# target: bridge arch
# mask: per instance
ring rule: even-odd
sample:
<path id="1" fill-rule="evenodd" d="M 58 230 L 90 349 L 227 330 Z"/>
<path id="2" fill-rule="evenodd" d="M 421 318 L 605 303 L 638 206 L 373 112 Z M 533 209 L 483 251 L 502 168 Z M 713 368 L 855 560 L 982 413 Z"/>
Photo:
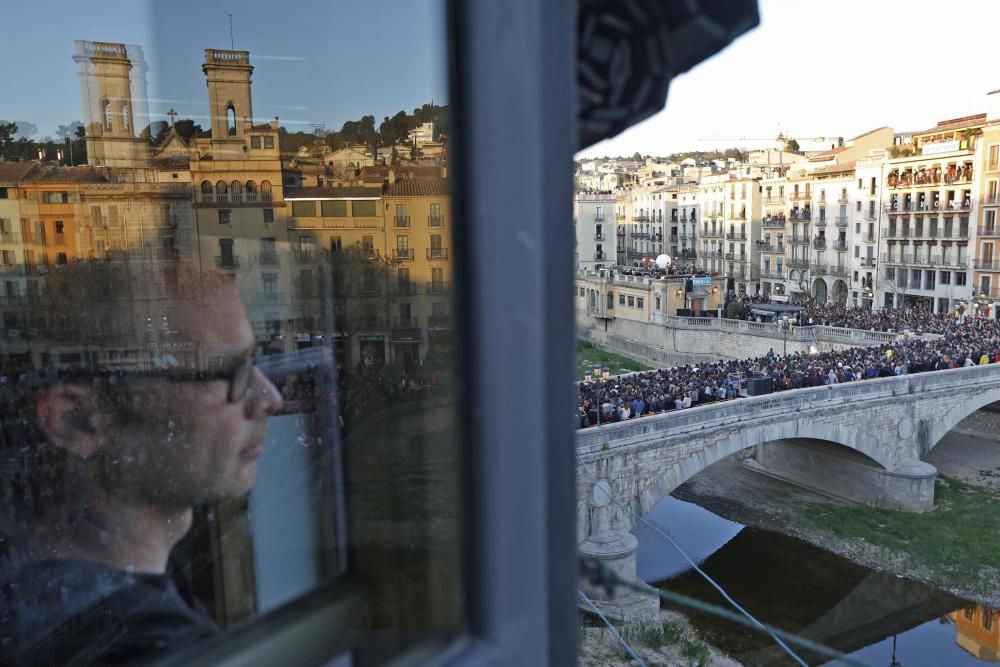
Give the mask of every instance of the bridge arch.
<path id="1" fill-rule="evenodd" d="M 922 419 L 912 426 L 915 432 L 913 436 L 918 455 L 921 459 L 928 453 L 949 433 L 963 420 L 982 408 L 993 403 L 1000 402 L 1000 384 L 968 397 L 962 404 L 960 409 L 950 409 L 937 419 Z"/>
<path id="2" fill-rule="evenodd" d="M 734 427 L 728 436 L 682 459 L 655 479 L 639 497 L 638 507 L 631 507 L 637 514 L 644 515 L 674 490 L 699 473 L 723 459 L 753 447 L 781 440 L 791 442 L 798 440 L 817 441 L 859 453 L 881 469 L 889 470 L 897 463 L 895 453 L 878 444 L 875 438 L 861 436 L 854 430 L 842 425 L 831 426 L 816 423 L 808 418 L 758 426 L 748 425 L 744 428 Z"/>

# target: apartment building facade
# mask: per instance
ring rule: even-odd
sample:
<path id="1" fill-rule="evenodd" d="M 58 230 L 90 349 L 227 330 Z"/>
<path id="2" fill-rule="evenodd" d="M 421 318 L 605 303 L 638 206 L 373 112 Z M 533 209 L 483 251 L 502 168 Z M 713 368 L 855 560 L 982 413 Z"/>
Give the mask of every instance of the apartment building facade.
<path id="1" fill-rule="evenodd" d="M 617 233 L 614 215 L 616 207 L 616 194 L 609 192 L 598 193 L 577 193 L 574 199 L 574 223 L 576 246 L 576 263 L 578 269 L 593 270 L 615 265 L 617 257 Z"/>
<path id="2" fill-rule="evenodd" d="M 889 158 L 886 167 L 883 203 L 888 220 L 882 230 L 882 279 L 879 287 L 880 301 L 885 307 L 919 306 L 937 313 L 950 312 L 973 296 L 972 272 L 983 260 L 972 256 L 976 247 L 976 227 L 973 223 L 979 214 L 979 181 L 981 174 L 982 131 L 986 124 L 986 115 L 982 114 L 938 123 L 934 128 L 913 135 L 913 154 Z"/>

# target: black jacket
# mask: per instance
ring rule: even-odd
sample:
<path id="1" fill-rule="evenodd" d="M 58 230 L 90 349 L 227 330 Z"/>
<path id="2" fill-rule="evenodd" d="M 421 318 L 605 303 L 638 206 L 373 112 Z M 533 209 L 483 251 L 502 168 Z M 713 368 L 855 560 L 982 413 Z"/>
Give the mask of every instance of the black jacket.
<path id="1" fill-rule="evenodd" d="M 139 665 L 164 656 L 172 650 L 218 633 L 218 627 L 193 599 L 184 598 L 169 575 L 131 574 L 97 563 L 82 561 L 36 561 L 25 563 L 4 573 L 0 586 L 0 664 L 35 665 L 92 665 L 125 666 Z"/>

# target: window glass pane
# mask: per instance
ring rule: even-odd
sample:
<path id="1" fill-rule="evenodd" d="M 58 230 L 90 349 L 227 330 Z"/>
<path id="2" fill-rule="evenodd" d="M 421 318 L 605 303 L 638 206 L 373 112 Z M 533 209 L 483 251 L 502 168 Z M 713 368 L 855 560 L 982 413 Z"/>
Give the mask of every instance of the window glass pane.
<path id="1" fill-rule="evenodd" d="M 376 214 L 376 202 L 371 200 L 363 201 L 356 200 L 351 202 L 352 206 L 352 215 L 355 217 L 374 217 Z"/>
<path id="2" fill-rule="evenodd" d="M 340 200 L 324 200 L 322 203 L 322 215 L 325 217 L 347 217 L 347 202 Z"/>
<path id="3" fill-rule="evenodd" d="M 316 217 L 316 201 L 292 201 L 292 215 L 298 217 Z"/>
<path id="4" fill-rule="evenodd" d="M 328 587 L 353 606 L 345 625 L 309 639 L 332 643 L 349 632 L 366 664 L 383 664 L 419 642 L 446 639 L 465 631 L 462 482 L 452 295 L 455 272 L 449 174 L 449 111 L 443 1 L 398 3 L 387 16 L 341 1 L 306 0 L 290 13 L 250 0 L 232 15 L 232 41 L 210 25 L 225 25 L 226 14 L 195 0 L 112 2 L 48 9 L 22 1 L 15 10 L 18 23 L 48 26 L 55 41 L 49 50 L 9 30 L 0 53 L 20 66 L 25 77 L 5 80 L 3 98 L 22 130 L 0 156 L 0 564 L 0 664 L 143 664 L 250 623 L 268 624 L 268 613 L 288 604 L 305 614 L 304 596 Z M 375 58 L 348 55 L 371 53 L 372 35 L 392 35 Z M 409 223 L 401 231 L 389 220 L 398 214 Z M 266 626 L 249 636 L 269 637 Z"/>

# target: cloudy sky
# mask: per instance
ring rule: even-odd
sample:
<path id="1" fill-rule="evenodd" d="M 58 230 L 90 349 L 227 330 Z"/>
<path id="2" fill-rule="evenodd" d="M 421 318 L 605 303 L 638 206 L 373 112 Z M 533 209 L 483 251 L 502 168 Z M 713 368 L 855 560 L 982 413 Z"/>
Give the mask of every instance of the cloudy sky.
<path id="1" fill-rule="evenodd" d="M 761 24 L 722 52 L 671 83 L 666 110 L 622 134 L 581 152 L 585 156 L 657 154 L 735 146 L 757 147 L 780 132 L 798 137 L 853 136 L 886 124 L 899 131 L 926 129 L 942 119 L 985 112 L 985 93 L 1000 87 L 997 51 L 1000 1 L 984 0 L 759 0 Z"/>

